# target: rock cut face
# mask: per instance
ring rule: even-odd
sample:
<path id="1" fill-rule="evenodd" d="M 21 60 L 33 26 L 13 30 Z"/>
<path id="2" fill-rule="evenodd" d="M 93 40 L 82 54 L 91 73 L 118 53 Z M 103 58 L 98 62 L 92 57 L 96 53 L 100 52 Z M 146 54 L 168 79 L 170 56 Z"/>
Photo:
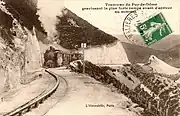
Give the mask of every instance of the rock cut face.
<path id="1" fill-rule="evenodd" d="M 0 17 L 1 15 L 0 22 L 0 82 L 1 80 L 0 87 L 0 94 L 9 90 L 12 89 L 18 88 L 23 82 L 31 82 L 33 79 L 27 74 L 32 73 L 32 72 L 41 68 L 41 58 L 39 44 L 36 36 L 35 29 L 31 30 L 27 29 L 23 24 L 23 22 L 20 22 L 19 19 L 15 18 L 13 14 L 11 13 L 9 8 L 5 5 L 6 3 L 1 1 L 0 4 Z"/>
<path id="2" fill-rule="evenodd" d="M 91 61 L 92 63 L 102 65 L 112 65 L 117 64 L 115 65 L 120 64 L 130 64 L 129 60 L 128 59 L 127 55 L 120 41 L 118 41 L 114 44 L 109 46 L 105 45 L 97 47 L 93 47 L 91 48 L 85 49 L 85 60 Z"/>
<path id="3" fill-rule="evenodd" d="M 180 69 L 172 66 L 161 60 L 156 57 L 157 56 L 151 55 L 148 62 L 148 66 L 152 67 L 154 72 L 158 73 L 171 74 L 175 74 L 179 73 Z"/>

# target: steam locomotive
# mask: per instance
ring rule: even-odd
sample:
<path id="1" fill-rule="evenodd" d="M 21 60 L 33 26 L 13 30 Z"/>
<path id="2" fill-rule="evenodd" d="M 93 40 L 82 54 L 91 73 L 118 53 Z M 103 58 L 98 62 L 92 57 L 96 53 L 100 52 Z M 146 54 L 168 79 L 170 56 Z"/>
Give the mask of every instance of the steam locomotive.
<path id="1" fill-rule="evenodd" d="M 51 46 L 50 45 L 50 49 L 46 50 L 46 52 L 44 54 L 44 67 L 49 68 L 54 68 L 62 66 L 68 66 L 70 62 L 77 60 L 82 60 L 83 56 L 81 53 L 72 53 L 74 52 L 68 53 L 61 50 L 58 50 L 54 48 Z"/>

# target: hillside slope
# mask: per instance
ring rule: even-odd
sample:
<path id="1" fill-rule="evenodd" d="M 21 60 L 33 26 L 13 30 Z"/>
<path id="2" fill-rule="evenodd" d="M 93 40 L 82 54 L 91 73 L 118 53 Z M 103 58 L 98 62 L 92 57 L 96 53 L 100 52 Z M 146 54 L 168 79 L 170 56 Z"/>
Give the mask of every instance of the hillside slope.
<path id="1" fill-rule="evenodd" d="M 164 53 L 164 52 L 157 50 L 156 50 L 149 48 L 145 47 L 132 44 L 128 43 L 122 42 L 122 44 L 126 52 L 128 58 L 131 63 L 146 63 L 148 60 L 150 56 L 150 55 L 154 55 L 159 56 L 159 55 Z"/>
<path id="2" fill-rule="evenodd" d="M 88 46 L 92 46 L 109 44 L 114 42 L 118 39 L 100 30 L 78 16 L 66 8 L 62 10 L 62 16 L 57 16 L 58 20 L 56 27 L 58 34 L 58 38 L 57 40 L 59 44 L 60 45 L 65 48 L 70 49 L 76 49 L 81 47 L 81 43 L 83 42 L 87 43 Z"/>
<path id="3" fill-rule="evenodd" d="M 37 0 L 25 0 L 27 1 L 21 0 L 15 0 L 17 1 L 11 0 L 2 0 L 4 1 L 8 4 L 5 4 L 10 13 L 17 19 L 21 19 L 21 22 L 23 22 L 23 25 L 27 27 L 28 29 L 32 30 L 33 26 L 34 25 L 37 30 L 45 34 L 47 34 L 44 29 L 41 25 L 42 25 L 40 21 L 39 20 L 39 15 L 37 15 Z"/>
<path id="4" fill-rule="evenodd" d="M 173 47 L 167 50 L 166 50 L 164 54 L 159 55 L 160 59 L 175 67 L 176 67 L 180 68 L 180 45 L 177 45 Z"/>
<path id="5" fill-rule="evenodd" d="M 179 52 L 180 46 L 178 45 L 177 45 L 172 48 L 165 51 L 156 50 L 154 49 L 141 46 L 135 45 L 128 43 L 122 42 L 122 44 L 126 52 L 128 58 L 131 63 L 147 63 L 149 59 L 150 56 L 153 55 L 157 56 L 159 59 L 167 63 L 172 66 L 180 68 L 178 67 L 180 67 Z"/>

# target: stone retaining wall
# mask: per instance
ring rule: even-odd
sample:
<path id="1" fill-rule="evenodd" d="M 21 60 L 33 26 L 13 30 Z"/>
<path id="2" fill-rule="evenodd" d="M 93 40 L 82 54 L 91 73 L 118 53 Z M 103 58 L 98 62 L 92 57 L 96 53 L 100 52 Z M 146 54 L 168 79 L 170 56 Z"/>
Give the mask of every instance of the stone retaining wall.
<path id="1" fill-rule="evenodd" d="M 122 77 L 116 77 L 116 76 L 113 72 L 114 70 L 109 67 L 99 67 L 87 61 L 85 63 L 86 68 L 86 73 L 88 74 L 96 80 L 106 84 L 111 84 L 115 87 L 117 88 L 118 92 L 122 93 L 124 94 L 134 102 L 138 104 L 145 109 L 142 115 L 147 116 L 176 116 L 180 115 L 180 105 L 179 101 L 180 97 L 180 93 L 179 88 L 176 83 L 171 80 L 161 76 L 157 74 L 154 74 L 146 72 L 141 66 L 137 65 L 132 65 L 130 64 L 123 66 L 123 71 L 134 76 L 135 78 L 139 79 L 141 83 L 138 85 L 133 89 L 128 88 L 128 87 L 125 83 L 118 81 L 118 79 L 116 78 L 120 78 Z M 79 66 L 80 70 L 81 73 L 82 71 L 82 66 Z M 113 73 L 108 73 L 108 72 L 112 72 Z"/>

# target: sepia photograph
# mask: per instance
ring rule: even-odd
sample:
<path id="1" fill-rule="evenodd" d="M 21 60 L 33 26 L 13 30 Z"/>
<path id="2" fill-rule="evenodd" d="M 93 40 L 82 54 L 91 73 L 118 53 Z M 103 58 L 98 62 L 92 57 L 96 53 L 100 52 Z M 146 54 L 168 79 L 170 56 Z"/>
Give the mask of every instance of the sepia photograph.
<path id="1" fill-rule="evenodd" d="M 164 0 L 160 1 L 154 0 L 0 0 L 0 116 L 180 116 L 180 6 L 180 0 Z"/>

